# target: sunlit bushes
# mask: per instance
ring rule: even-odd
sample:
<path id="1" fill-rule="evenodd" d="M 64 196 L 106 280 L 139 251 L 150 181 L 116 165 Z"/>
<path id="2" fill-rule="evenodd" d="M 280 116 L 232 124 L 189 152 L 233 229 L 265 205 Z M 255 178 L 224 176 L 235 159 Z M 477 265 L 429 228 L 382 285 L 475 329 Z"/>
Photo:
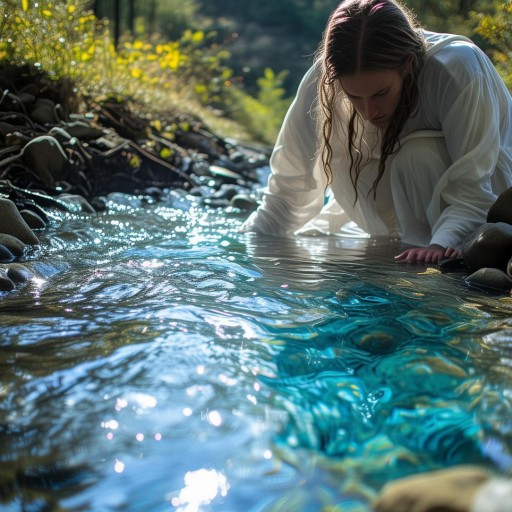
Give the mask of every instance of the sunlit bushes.
<path id="1" fill-rule="evenodd" d="M 47 1 L 36 2 L 27 0 L 4 0 L 3 17 L 0 22 L 0 59 L 20 64 L 29 63 L 57 78 L 67 77 L 74 81 L 82 94 L 90 97 L 114 95 L 131 98 L 142 103 L 152 110 L 165 109 L 179 109 L 197 112 L 202 107 L 210 109 L 202 112 L 213 121 L 212 112 L 233 118 L 244 125 L 245 136 L 272 144 L 287 103 L 283 96 L 284 92 L 280 87 L 280 77 L 275 77 L 270 71 L 262 79 L 258 98 L 249 97 L 233 76 L 233 72 L 224 63 L 230 54 L 214 42 L 213 35 L 198 31 L 186 30 L 178 41 L 163 41 L 156 35 L 142 40 L 125 34 L 116 49 L 113 44 L 108 20 L 99 20 L 87 8 L 88 2 L 84 0 L 51 2 Z"/>

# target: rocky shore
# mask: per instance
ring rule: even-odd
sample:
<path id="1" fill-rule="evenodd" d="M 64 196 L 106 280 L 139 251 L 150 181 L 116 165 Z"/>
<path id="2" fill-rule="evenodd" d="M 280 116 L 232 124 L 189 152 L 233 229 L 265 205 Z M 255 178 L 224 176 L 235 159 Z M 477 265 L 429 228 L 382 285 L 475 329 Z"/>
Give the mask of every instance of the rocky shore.
<path id="1" fill-rule="evenodd" d="M 73 93 L 72 85 L 65 80 L 56 81 L 32 68 L 2 65 L 0 72 L 0 291 L 9 291 L 33 277 L 33 271 L 22 263 L 27 247 L 39 245 L 37 233 L 48 225 L 48 210 L 94 213 L 105 209 L 108 194 L 123 193 L 150 197 L 157 201 L 173 190 L 196 196 L 210 207 L 232 206 L 248 213 L 257 208 L 261 186 L 258 170 L 268 165 L 271 149 L 228 140 L 212 132 L 199 118 L 179 112 L 159 112 L 158 116 L 145 114 L 141 107 L 128 99 L 110 98 L 85 102 Z M 512 188 L 500 196 L 489 212 L 487 222 L 466 239 L 460 260 L 442 262 L 440 266 L 443 271 L 462 271 L 468 274 L 465 280 L 468 285 L 488 293 L 512 293 Z"/>
<path id="2" fill-rule="evenodd" d="M 199 118 L 179 112 L 160 112 L 157 117 L 144 113 L 142 107 L 127 99 L 109 98 L 92 101 L 79 100 L 66 80 L 56 81 L 32 68 L 3 65 L 0 69 L 0 291 L 11 291 L 18 283 L 31 279 L 32 271 L 21 262 L 28 247 L 39 244 L 38 232 L 48 226 L 48 210 L 94 213 L 105 209 L 108 194 L 119 193 L 146 196 L 158 200 L 171 191 L 178 191 L 195 196 L 211 207 L 231 206 L 250 212 L 258 206 L 259 170 L 269 164 L 270 149 L 225 139 L 212 132 Z"/>

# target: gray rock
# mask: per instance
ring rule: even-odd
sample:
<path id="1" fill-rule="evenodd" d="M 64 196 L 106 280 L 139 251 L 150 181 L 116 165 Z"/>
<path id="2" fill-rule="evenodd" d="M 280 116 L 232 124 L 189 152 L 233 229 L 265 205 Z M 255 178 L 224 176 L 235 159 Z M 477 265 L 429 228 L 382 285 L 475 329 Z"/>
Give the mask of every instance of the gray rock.
<path id="1" fill-rule="evenodd" d="M 0 276 L 0 291 L 11 291 L 15 288 L 15 284 L 8 278 L 4 276 Z"/>
<path id="2" fill-rule="evenodd" d="M 22 257 L 24 253 L 26 246 L 22 241 L 15 237 L 4 233 L 0 233 L 0 244 L 4 246 L 16 257 Z"/>
<path id="3" fill-rule="evenodd" d="M 27 224 L 17 209 L 15 204 L 11 200 L 0 197 L 0 233 L 8 234 L 18 239 L 26 244 L 35 245 L 39 244 L 39 240 L 32 230 Z"/>
<path id="4" fill-rule="evenodd" d="M 23 162 L 35 172 L 46 186 L 54 186 L 55 182 L 64 177 L 65 173 L 64 171 L 66 166 L 69 162 L 66 154 L 57 140 L 53 137 L 45 135 L 32 139 L 23 149 Z"/>
<path id="5" fill-rule="evenodd" d="M 496 268 L 482 268 L 468 276 L 465 280 L 468 285 L 477 288 L 490 291 L 498 291 L 503 292 L 512 290 L 512 278 L 508 276 L 505 272 Z"/>
<path id="6" fill-rule="evenodd" d="M 20 283 L 28 281 L 34 277 L 34 273 L 24 265 L 17 263 L 11 263 L 7 269 L 7 278 L 11 280 L 12 282 L 16 283 Z"/>
<path id="7" fill-rule="evenodd" d="M 237 194 L 231 198 L 231 206 L 238 208 L 244 211 L 253 212 L 258 208 L 259 204 L 256 200 L 247 195 L 243 194 Z"/>
<path id="8" fill-rule="evenodd" d="M 13 254 L 8 248 L 1 244 L 0 245 L 0 263 L 7 263 L 11 262 L 15 260 L 15 256 Z"/>
<path id="9" fill-rule="evenodd" d="M 46 225 L 45 221 L 37 214 L 31 210 L 25 209 L 20 210 L 20 214 L 24 220 L 31 229 L 45 229 Z"/>
<path id="10" fill-rule="evenodd" d="M 512 225 L 512 187 L 499 194 L 500 195 L 495 202 L 491 207 L 488 212 L 487 218 L 487 222 L 493 223 L 500 222 L 504 222 Z"/>
<path id="11" fill-rule="evenodd" d="M 509 261 L 512 255 L 512 225 L 502 222 L 496 223 L 485 223 L 467 237 L 463 245 L 462 252 L 465 263 L 470 273 L 482 268 L 487 267 L 496 268 L 505 272 Z"/>

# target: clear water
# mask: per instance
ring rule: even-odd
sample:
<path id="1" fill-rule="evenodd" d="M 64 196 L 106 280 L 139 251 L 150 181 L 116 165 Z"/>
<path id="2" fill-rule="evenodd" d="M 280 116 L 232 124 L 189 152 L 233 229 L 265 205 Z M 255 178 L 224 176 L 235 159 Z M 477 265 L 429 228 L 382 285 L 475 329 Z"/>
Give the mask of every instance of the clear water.
<path id="1" fill-rule="evenodd" d="M 106 214 L 57 214 L 27 263 L 37 278 L 0 298 L 0 511 L 175 511 L 180 512 L 367 511 L 373 495 L 385 481 L 416 472 L 467 462 L 483 464 L 505 473 L 512 469 L 512 299 L 468 290 L 461 274 L 441 274 L 427 267 L 396 265 L 391 257 L 399 250 L 396 241 L 347 238 L 301 238 L 285 241 L 237 233 L 243 218 L 238 212 L 207 210 L 187 198 L 172 196 L 163 203 L 138 206 L 135 199 L 117 196 Z"/>

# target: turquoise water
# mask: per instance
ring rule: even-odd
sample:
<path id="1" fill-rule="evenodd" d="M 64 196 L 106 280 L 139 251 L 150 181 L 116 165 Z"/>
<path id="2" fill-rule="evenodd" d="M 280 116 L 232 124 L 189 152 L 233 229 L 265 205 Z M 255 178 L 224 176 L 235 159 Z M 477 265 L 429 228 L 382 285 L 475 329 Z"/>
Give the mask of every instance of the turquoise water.
<path id="1" fill-rule="evenodd" d="M 366 511 L 376 490 L 386 481 L 416 472 L 467 462 L 483 464 L 505 473 L 512 469 L 512 299 L 468 290 L 461 274 L 442 274 L 428 267 L 393 264 L 398 242 L 347 237 L 280 240 L 238 233 L 243 217 L 238 211 L 207 209 L 178 193 L 155 205 L 125 196 L 113 196 L 107 212 L 90 215 L 53 213 L 51 227 L 41 235 L 42 246 L 29 254 L 27 264 L 37 276 L 32 281 L 0 297 L 0 511 L 166 511 L 189 512 Z"/>

